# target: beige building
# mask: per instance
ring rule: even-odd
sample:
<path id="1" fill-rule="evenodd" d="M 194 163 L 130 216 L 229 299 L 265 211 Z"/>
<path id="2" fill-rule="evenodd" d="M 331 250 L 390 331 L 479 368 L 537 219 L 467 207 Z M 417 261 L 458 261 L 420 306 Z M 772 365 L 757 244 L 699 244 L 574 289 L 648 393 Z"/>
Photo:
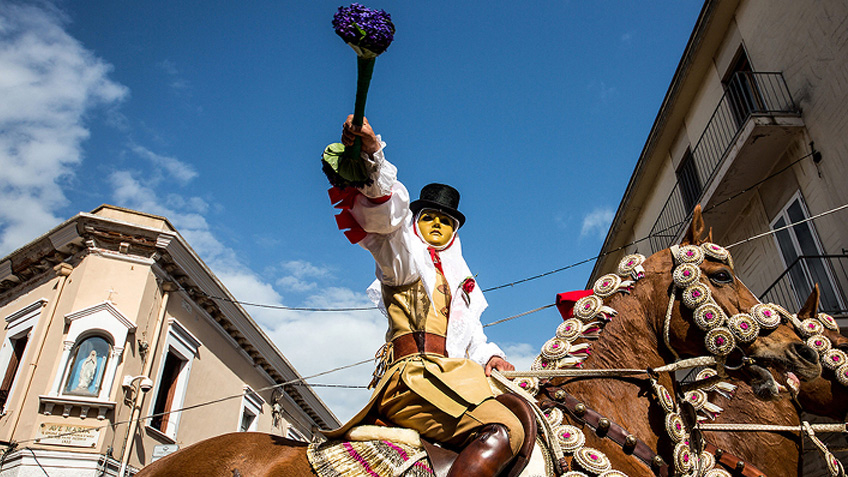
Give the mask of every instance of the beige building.
<path id="1" fill-rule="evenodd" d="M 700 202 L 716 243 L 727 246 L 757 235 L 828 212 L 848 203 L 848 6 L 841 1 L 706 0 L 607 235 L 589 283 L 611 270 L 625 253 L 651 254 L 679 241 L 689 223 L 694 205 Z M 816 282 L 821 286 L 823 308 L 836 317 L 846 318 L 848 299 L 848 210 L 842 210 L 731 248 L 738 275 L 757 296 L 797 311 Z"/>
<path id="2" fill-rule="evenodd" d="M 299 374 L 165 218 L 104 205 L 90 213 L 81 213 L 0 261 L 0 317 L 5 319 L 0 350 L 0 440 L 4 450 L 0 462 L 0 476 L 84 476 L 119 475 L 124 468 L 129 474 L 161 455 L 211 436 L 236 431 L 260 431 L 310 441 L 318 429 L 336 427 L 340 422 L 308 386 L 287 384 L 300 378 Z"/>
<path id="3" fill-rule="evenodd" d="M 624 254 L 638 252 L 647 256 L 680 241 L 690 222 L 693 205 L 701 203 L 707 225 L 712 227 L 714 242 L 726 246 L 738 244 L 731 249 L 737 274 L 760 299 L 797 311 L 816 282 L 821 286 L 821 307 L 840 321 L 844 333 L 848 325 L 848 208 L 830 213 L 848 202 L 848 2 L 841 0 L 706 0 L 607 235 L 588 284 L 612 270 Z M 830 475 L 812 444 L 806 442 L 803 476 Z M 809 218 L 815 219 L 756 239 L 748 239 Z M 845 446 L 841 435 L 831 433 L 825 438 L 837 447 Z"/>

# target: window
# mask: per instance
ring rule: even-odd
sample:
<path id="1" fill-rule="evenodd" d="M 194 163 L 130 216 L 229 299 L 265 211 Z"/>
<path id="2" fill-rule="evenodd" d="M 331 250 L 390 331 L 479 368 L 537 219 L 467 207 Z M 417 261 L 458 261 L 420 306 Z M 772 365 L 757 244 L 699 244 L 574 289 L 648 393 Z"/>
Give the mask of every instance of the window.
<path id="1" fill-rule="evenodd" d="M 725 75 L 722 83 L 728 96 L 731 111 L 737 127 L 741 127 L 750 113 L 762 111 L 765 109 L 762 97 L 748 57 L 744 49 L 740 47 L 736 57 Z"/>
<path id="2" fill-rule="evenodd" d="M 160 377 L 160 383 L 154 404 L 153 412 L 154 416 L 151 420 L 150 426 L 162 432 L 166 432 L 169 420 L 170 412 L 174 407 L 173 405 L 180 373 L 185 367 L 187 361 L 180 358 L 174 351 L 169 351 L 166 356 L 162 373 Z"/>
<path id="3" fill-rule="evenodd" d="M 676 172 L 676 174 L 685 209 L 686 214 L 692 211 L 700 198 L 703 188 L 691 149 L 687 148 L 683 158 Z"/>
<path id="4" fill-rule="evenodd" d="M 818 283 L 820 291 L 820 308 L 825 311 L 842 309 L 842 300 L 835 288 L 832 272 L 826 260 L 822 258 L 823 252 L 812 222 L 805 222 L 777 232 L 774 235 L 795 294 L 796 304 L 799 309 L 810 293 L 814 284 Z M 772 221 L 771 229 L 778 229 L 792 223 L 798 222 L 810 217 L 799 191 Z"/>
<path id="5" fill-rule="evenodd" d="M 26 352 L 32 330 L 37 322 L 46 300 L 40 300 L 6 317 L 7 325 L 6 338 L 0 350 L 0 369 L 5 369 L 2 373 L 3 379 L 0 385 L 0 411 L 5 412 L 7 403 L 15 387 Z"/>
<path id="6" fill-rule="evenodd" d="M 65 383 L 63 387 L 63 394 L 93 397 L 99 396 L 108 359 L 111 354 L 112 346 L 103 336 L 93 335 L 85 338 L 75 345 L 71 353 L 71 358 L 67 369 Z"/>
<path id="7" fill-rule="evenodd" d="M 179 410 L 183 405 L 187 389 L 192 363 L 196 356 L 201 342 L 172 317 L 169 321 L 169 332 L 164 348 L 158 378 L 154 380 L 153 398 L 150 410 L 150 414 L 154 416 L 147 422 L 149 427 L 172 439 L 176 439 L 181 414 Z"/>
<path id="8" fill-rule="evenodd" d="M 257 427 L 258 416 L 262 411 L 262 406 L 265 401 L 248 386 L 244 385 L 244 395 L 242 401 L 242 408 L 239 427 L 239 431 L 243 432 L 252 431 L 256 431 Z"/>

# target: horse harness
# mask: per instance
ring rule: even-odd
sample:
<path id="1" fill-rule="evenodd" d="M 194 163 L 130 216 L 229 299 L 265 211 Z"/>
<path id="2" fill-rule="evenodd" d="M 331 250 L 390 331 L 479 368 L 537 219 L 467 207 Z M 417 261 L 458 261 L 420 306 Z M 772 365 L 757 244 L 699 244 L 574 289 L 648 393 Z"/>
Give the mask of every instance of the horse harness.
<path id="1" fill-rule="evenodd" d="M 607 438 L 620 445 L 625 454 L 634 456 L 650 467 L 655 474 L 660 477 L 667 477 L 671 475 L 668 463 L 642 440 L 628 432 L 622 427 L 589 407 L 559 386 L 546 386 L 543 390 L 546 396 L 538 404 L 543 409 L 557 407 L 567 412 L 573 418 L 583 424 L 592 428 L 598 437 Z M 716 462 L 721 464 L 734 474 L 744 477 L 766 477 L 763 472 L 748 462 L 734 455 L 707 442 L 704 446 L 704 450 L 715 456 Z M 559 462 L 560 469 L 563 473 L 569 470 L 567 462 Z"/>

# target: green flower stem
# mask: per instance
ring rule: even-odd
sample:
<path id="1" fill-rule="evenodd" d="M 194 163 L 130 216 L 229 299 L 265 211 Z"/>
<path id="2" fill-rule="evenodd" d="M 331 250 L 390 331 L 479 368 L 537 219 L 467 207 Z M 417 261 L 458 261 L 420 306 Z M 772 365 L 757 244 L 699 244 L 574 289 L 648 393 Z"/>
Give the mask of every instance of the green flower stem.
<path id="1" fill-rule="evenodd" d="M 365 105 L 376 58 L 364 58 L 357 55 L 357 64 L 358 68 L 357 85 L 354 114 L 352 122 L 353 126 L 362 126 L 365 113 Z M 356 137 L 354 144 L 345 150 L 345 155 L 357 161 L 357 163 L 361 153 L 361 137 Z"/>

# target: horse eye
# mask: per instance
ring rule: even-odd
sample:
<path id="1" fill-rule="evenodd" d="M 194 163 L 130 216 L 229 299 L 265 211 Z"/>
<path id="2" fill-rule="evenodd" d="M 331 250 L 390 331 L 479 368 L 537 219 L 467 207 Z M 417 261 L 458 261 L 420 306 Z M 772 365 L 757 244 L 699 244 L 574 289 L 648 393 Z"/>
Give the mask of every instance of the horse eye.
<path id="1" fill-rule="evenodd" d="M 709 275 L 710 280 L 718 284 L 728 284 L 733 282 L 733 278 L 731 274 L 728 270 L 723 269 Z"/>

